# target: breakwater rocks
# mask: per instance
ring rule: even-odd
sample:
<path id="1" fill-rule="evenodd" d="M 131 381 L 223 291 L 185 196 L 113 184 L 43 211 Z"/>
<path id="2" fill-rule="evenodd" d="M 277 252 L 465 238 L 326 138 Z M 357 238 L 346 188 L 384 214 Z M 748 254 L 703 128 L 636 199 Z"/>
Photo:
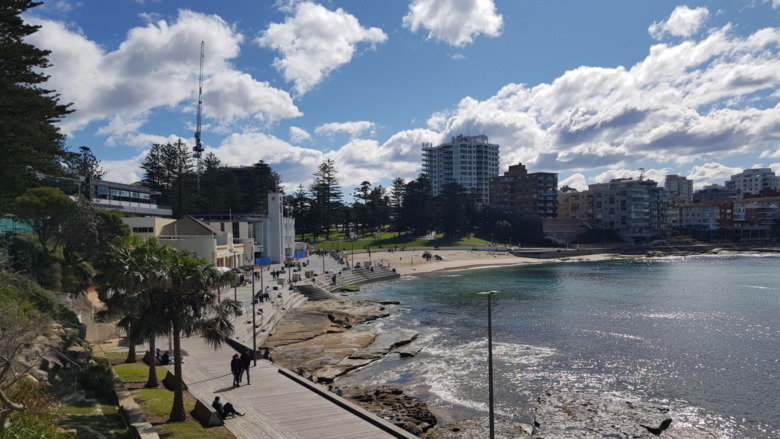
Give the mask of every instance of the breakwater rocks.
<path id="1" fill-rule="evenodd" d="M 420 435 L 434 426 L 437 422 L 436 418 L 429 410 L 426 404 L 417 398 L 404 394 L 403 390 L 394 386 L 387 385 L 374 388 L 366 388 L 348 387 L 343 389 L 343 396 L 354 403 L 392 423 L 416 435 Z"/>
<path id="2" fill-rule="evenodd" d="M 354 330 L 354 325 L 389 316 L 386 306 L 397 302 L 361 300 L 327 300 L 307 303 L 286 316 L 267 339 L 265 345 L 271 349 L 273 358 L 279 365 L 294 370 L 318 383 L 331 383 L 338 377 L 350 371 L 380 359 L 395 349 L 408 344 L 418 336 L 415 331 L 395 331 L 391 333 L 376 333 L 368 329 Z"/>
<path id="3" fill-rule="evenodd" d="M 657 404 L 617 396 L 588 394 L 576 392 L 547 392 L 538 397 L 538 404 L 534 411 L 533 425 L 514 423 L 500 417 L 496 419 L 496 438 L 511 439 L 602 439 L 606 438 L 623 439 L 651 439 L 656 438 L 679 439 L 714 439 L 721 437 L 713 429 L 698 424 L 692 425 L 678 418 L 670 408 Z M 486 437 L 488 429 L 488 418 L 467 419 L 450 425 L 434 428 L 420 437 L 428 439 L 466 439 Z"/>
<path id="4" fill-rule="evenodd" d="M 690 425 L 677 418 L 669 407 L 643 401 L 608 395 L 597 395 L 574 392 L 547 392 L 539 397 L 534 419 L 534 428 L 532 438 L 562 438 L 579 439 L 602 438 L 654 438 L 659 437 L 671 439 L 714 439 L 718 437 L 713 430 L 700 425 Z"/>

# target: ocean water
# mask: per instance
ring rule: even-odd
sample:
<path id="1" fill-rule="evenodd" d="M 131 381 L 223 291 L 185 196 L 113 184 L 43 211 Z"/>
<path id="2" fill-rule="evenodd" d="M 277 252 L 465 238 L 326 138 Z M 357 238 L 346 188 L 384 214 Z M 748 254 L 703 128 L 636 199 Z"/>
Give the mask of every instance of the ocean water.
<path id="1" fill-rule="evenodd" d="M 490 290 L 500 291 L 492 299 L 495 400 L 496 414 L 521 422 L 531 422 L 535 399 L 544 390 L 575 390 L 618 395 L 671 405 L 677 419 L 692 425 L 705 424 L 718 431 L 721 437 L 766 439 L 780 437 L 780 256 L 703 256 L 560 263 L 476 269 L 415 277 L 368 287 L 353 297 L 395 299 L 402 303 L 390 317 L 370 324 L 386 332 L 400 327 L 415 329 L 421 334 L 413 346 L 422 349 L 416 357 L 405 359 L 392 355 L 339 381 L 343 385 L 392 383 L 425 400 L 441 420 L 448 423 L 468 416 L 487 416 L 487 298 L 475 293 Z"/>

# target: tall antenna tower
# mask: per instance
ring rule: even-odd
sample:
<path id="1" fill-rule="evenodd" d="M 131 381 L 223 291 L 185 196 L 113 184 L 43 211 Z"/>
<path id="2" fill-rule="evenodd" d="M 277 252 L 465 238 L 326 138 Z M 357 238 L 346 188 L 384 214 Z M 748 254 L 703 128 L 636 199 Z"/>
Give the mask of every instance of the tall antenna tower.
<path id="1" fill-rule="evenodd" d="M 205 56 L 204 41 L 201 42 L 200 63 L 199 86 L 199 93 L 197 111 L 197 119 L 195 135 L 195 145 L 193 148 L 194 153 L 193 155 L 198 161 L 198 168 L 200 168 L 200 161 L 203 150 L 204 152 L 201 141 L 201 128 L 202 106 L 203 71 L 204 60 Z"/>

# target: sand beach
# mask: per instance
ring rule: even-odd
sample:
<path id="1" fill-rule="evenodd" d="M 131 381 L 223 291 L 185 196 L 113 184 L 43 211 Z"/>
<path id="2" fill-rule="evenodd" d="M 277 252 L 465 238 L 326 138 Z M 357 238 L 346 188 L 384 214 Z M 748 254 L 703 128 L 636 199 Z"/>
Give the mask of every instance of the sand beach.
<path id="1" fill-rule="evenodd" d="M 466 249 L 460 250 L 437 250 L 416 249 L 384 253 L 373 253 L 372 262 L 384 265 L 394 269 L 402 275 L 414 275 L 445 271 L 449 271 L 496 266 L 504 266 L 547 263 L 559 260 L 601 260 L 614 256 L 609 254 L 575 254 L 554 259 L 545 259 L 515 256 L 505 251 L 475 250 Z M 433 255 L 441 256 L 442 260 L 434 258 L 427 260 L 423 257 L 424 251 L 428 251 Z M 366 259 L 366 254 L 355 254 L 355 261 Z"/>

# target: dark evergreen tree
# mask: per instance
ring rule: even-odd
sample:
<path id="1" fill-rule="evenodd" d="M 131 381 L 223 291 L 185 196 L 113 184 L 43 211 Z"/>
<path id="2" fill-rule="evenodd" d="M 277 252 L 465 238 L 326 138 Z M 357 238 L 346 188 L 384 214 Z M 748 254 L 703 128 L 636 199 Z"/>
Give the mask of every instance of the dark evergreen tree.
<path id="1" fill-rule="evenodd" d="M 68 105 L 59 104 L 59 95 L 40 86 L 49 79 L 42 71 L 50 66 L 47 56 L 51 53 L 25 42 L 26 38 L 38 31 L 40 27 L 25 23 L 20 14 L 42 3 L 29 0 L 1 0 L 0 5 L 0 156 L 4 162 L 0 169 L 0 179 L 3 183 L 0 192 L 0 210 L 5 210 L 10 202 L 36 184 L 36 172 L 51 175 L 63 175 L 60 164 L 66 153 L 64 146 L 64 136 L 54 124 L 71 112 Z"/>
<path id="2" fill-rule="evenodd" d="M 315 230 L 321 230 L 325 235 L 326 239 L 330 239 L 330 231 L 336 217 L 341 207 L 342 194 L 337 180 L 335 166 L 333 160 L 329 159 L 320 165 L 314 175 L 316 178 L 310 189 L 313 202 L 312 207 L 315 214 L 313 220 Z"/>
<path id="3" fill-rule="evenodd" d="M 355 192 L 352 194 L 355 200 L 352 207 L 352 211 L 350 216 L 354 216 L 358 222 L 356 229 L 356 232 L 360 233 L 362 237 L 365 237 L 365 231 L 369 224 L 368 220 L 369 214 L 369 208 L 368 206 L 369 196 L 371 192 L 371 183 L 367 181 L 363 181 L 359 187 L 355 188 Z"/>
<path id="4" fill-rule="evenodd" d="M 418 234 L 424 234 L 435 229 L 435 220 L 434 199 L 432 186 L 427 175 L 423 173 L 418 176 L 418 178 L 407 183 L 404 194 L 404 200 L 402 209 L 402 213 L 404 228 Z"/>
<path id="5" fill-rule="evenodd" d="M 267 214 L 267 198 L 269 193 L 276 192 L 281 192 L 281 178 L 270 166 L 261 160 L 256 163 L 245 172 L 240 173 L 238 177 L 238 181 L 242 194 L 239 205 L 233 207 L 233 211 L 245 213 Z"/>
<path id="6" fill-rule="evenodd" d="M 90 148 L 85 146 L 81 146 L 78 153 L 72 152 L 67 153 L 64 161 L 67 167 L 67 171 L 72 178 L 81 178 L 81 193 L 87 200 L 91 200 L 96 194 L 92 194 L 92 188 L 91 183 L 95 180 L 101 180 L 107 173 L 103 170 L 99 160 L 95 157 Z"/>
<path id="7" fill-rule="evenodd" d="M 389 202 L 389 207 L 391 220 L 395 226 L 396 232 L 401 232 L 403 223 L 402 212 L 403 203 L 406 189 L 406 184 L 403 178 L 396 178 L 393 180 L 392 195 Z"/>
<path id="8" fill-rule="evenodd" d="M 437 214 L 439 230 L 443 232 L 448 239 L 453 239 L 456 237 L 464 235 L 471 231 L 471 226 L 469 214 L 469 210 L 474 210 L 473 204 L 474 204 L 473 198 L 467 188 L 457 183 L 448 183 L 443 186 L 441 194 L 438 197 L 437 204 L 438 210 Z"/>
<path id="9" fill-rule="evenodd" d="M 385 188 L 380 185 L 373 188 L 369 196 L 369 203 L 371 215 L 373 219 L 372 225 L 379 230 L 384 230 L 385 226 L 389 223 L 390 211 L 389 205 L 390 199 Z"/>
<path id="10" fill-rule="evenodd" d="M 67 165 L 69 174 L 74 177 L 83 177 L 98 180 L 102 179 L 106 173 L 102 168 L 101 163 L 94 155 L 89 147 L 81 146 L 78 153 L 72 152 L 68 152 L 65 158 L 65 164 Z"/>
<path id="11" fill-rule="evenodd" d="M 196 197 L 196 213 L 212 213 L 225 211 L 224 205 L 223 187 L 220 183 L 221 161 L 213 152 L 209 152 L 200 162 L 198 180 L 196 183 L 198 185 Z"/>
<path id="12" fill-rule="evenodd" d="M 174 217 L 179 218 L 189 213 L 197 193 L 197 180 L 194 170 L 195 164 L 191 151 L 180 138 L 176 143 L 158 144 L 153 144 L 140 166 L 145 172 L 142 183 L 154 191 L 160 192 L 160 204 L 171 206 Z"/>

